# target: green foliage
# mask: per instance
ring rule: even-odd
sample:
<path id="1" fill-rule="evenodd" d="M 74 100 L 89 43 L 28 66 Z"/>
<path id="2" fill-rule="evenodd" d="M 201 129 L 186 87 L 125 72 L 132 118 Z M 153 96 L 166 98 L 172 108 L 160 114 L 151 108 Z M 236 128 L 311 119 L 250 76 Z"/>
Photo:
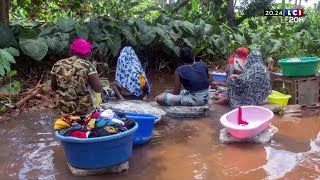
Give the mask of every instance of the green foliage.
<path id="1" fill-rule="evenodd" d="M 47 53 L 48 51 L 48 46 L 44 37 L 38 37 L 36 32 L 32 30 L 26 29 L 24 29 L 20 35 L 19 37 L 19 41 L 20 47 L 23 53 L 32 58 L 39 61 L 43 59 Z"/>
<path id="2" fill-rule="evenodd" d="M 17 42 L 15 39 L 13 34 L 9 27 L 2 23 L 0 23 L 0 48 L 8 47 L 13 46 L 13 47 L 17 46 L 18 43 Z"/>
<path id="3" fill-rule="evenodd" d="M 14 48 L 11 47 L 9 48 L 0 49 L 0 77 L 2 77 L 7 73 L 11 71 L 11 63 L 15 63 L 14 55 L 15 56 L 19 56 L 20 54 L 18 50 Z"/>
<path id="4" fill-rule="evenodd" d="M 17 74 L 17 71 L 9 71 L 6 75 L 6 77 L 10 79 L 10 83 L 5 85 L 0 88 L 0 92 L 8 93 L 10 94 L 8 98 L 7 98 L 9 102 L 9 104 L 11 104 L 11 100 L 12 96 L 14 96 L 18 95 L 21 89 L 20 82 L 16 80 L 13 81 L 13 83 L 11 78 Z"/>
<path id="5" fill-rule="evenodd" d="M 45 37 L 46 41 L 47 44 L 49 49 L 53 55 L 57 55 L 63 52 L 69 45 L 69 35 L 65 33 L 64 33 L 59 32 L 55 33 L 51 36 L 47 36 Z"/>
<path id="6" fill-rule="evenodd" d="M 226 2 L 221 0 L 214 1 L 192 0 L 180 9 L 174 9 L 178 4 L 173 4 L 162 6 L 150 0 L 114 0 L 110 1 L 98 0 L 72 1 L 36 1 L 32 3 L 28 1 L 14 1 L 11 17 L 15 20 L 11 23 L 12 32 L 8 27 L 0 24 L 0 35 L 6 38 L 0 40 L 0 48 L 9 43 L 23 51 L 23 55 L 39 61 L 46 59 L 58 59 L 55 57 L 67 56 L 70 43 L 78 37 L 91 41 L 93 48 L 91 59 L 105 63 L 109 68 L 123 46 L 129 42 L 137 51 L 149 61 L 153 61 L 159 69 L 165 69 L 164 66 L 177 66 L 180 47 L 189 46 L 193 48 L 197 56 L 210 63 L 224 63 L 228 57 L 232 53 L 239 47 L 243 46 L 261 50 L 265 57 L 286 57 L 308 55 L 312 56 L 319 55 L 320 32 L 319 25 L 319 12 L 313 9 L 308 9 L 306 21 L 302 24 L 292 25 L 285 25 L 282 18 L 276 17 L 268 18 L 260 16 L 257 10 L 270 5 L 271 0 L 257 1 L 246 0 L 238 9 L 237 18 L 241 24 L 235 29 L 226 26 Z M 51 5 L 47 12 L 55 12 L 53 17 L 39 9 L 47 5 Z M 8 63 L 2 66 L 2 73 L 7 70 Z M 19 20 L 30 20 L 28 23 Z M 31 12 L 37 12 L 34 16 Z M 19 45 L 15 40 L 19 39 Z"/>

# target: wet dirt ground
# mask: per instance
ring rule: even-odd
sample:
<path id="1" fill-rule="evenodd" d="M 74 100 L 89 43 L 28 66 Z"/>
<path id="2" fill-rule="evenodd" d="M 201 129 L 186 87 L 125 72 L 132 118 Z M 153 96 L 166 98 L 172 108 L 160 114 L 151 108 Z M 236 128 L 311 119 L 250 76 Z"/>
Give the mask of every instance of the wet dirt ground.
<path id="1" fill-rule="evenodd" d="M 219 133 L 222 127 L 219 122 L 220 116 L 229 111 L 230 107 L 214 105 L 209 117 L 200 119 L 182 120 L 164 118 L 161 123 L 155 126 L 151 141 L 145 145 L 134 147 L 132 156 L 129 161 L 130 167 L 128 171 L 121 174 L 84 177 L 77 177 L 71 174 L 67 166 L 63 149 L 58 141 L 54 138 L 53 124 L 57 115 L 56 111 L 31 112 L 20 116 L 5 123 L 0 126 L 0 179 L 65 179 L 70 180 L 77 179 L 105 179 L 174 180 L 229 179 L 316 179 L 320 177 L 320 113 L 318 109 L 304 111 L 302 118 L 275 117 L 271 123 L 280 129 L 275 135 L 271 143 L 264 145 L 243 144 L 239 145 L 224 145 L 219 142 Z M 153 92 L 151 99 L 157 94 L 163 91 L 171 85 L 173 79 L 168 76 L 155 76 L 150 79 Z"/>

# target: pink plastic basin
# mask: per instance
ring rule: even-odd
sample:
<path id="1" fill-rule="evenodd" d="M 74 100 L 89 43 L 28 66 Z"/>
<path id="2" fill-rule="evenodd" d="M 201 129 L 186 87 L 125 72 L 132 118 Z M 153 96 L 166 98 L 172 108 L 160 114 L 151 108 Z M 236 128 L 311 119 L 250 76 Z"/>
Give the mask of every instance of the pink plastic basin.
<path id="1" fill-rule="evenodd" d="M 225 114 L 220 118 L 220 122 L 228 131 L 231 135 L 237 138 L 243 139 L 244 138 L 250 138 L 255 136 L 260 133 L 264 130 L 269 127 L 269 121 L 271 121 L 274 116 L 274 113 L 268 109 L 263 107 L 257 106 L 242 106 L 242 119 L 248 122 L 249 124 L 244 126 L 240 125 L 238 125 L 238 109 L 233 110 Z"/>

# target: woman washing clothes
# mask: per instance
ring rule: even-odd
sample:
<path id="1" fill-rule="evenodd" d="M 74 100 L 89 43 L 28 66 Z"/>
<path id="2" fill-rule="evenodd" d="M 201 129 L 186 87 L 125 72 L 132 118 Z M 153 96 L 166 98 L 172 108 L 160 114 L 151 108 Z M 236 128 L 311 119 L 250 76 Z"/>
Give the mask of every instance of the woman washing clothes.
<path id="1" fill-rule="evenodd" d="M 258 51 L 254 51 L 249 54 L 248 59 L 245 65 L 243 73 L 239 75 L 234 75 L 228 79 L 227 84 L 227 94 L 229 98 L 231 106 L 235 107 L 247 105 L 260 105 L 265 103 L 267 97 L 272 91 L 271 85 L 271 81 L 269 72 L 267 68 L 264 64 L 261 53 Z"/>
<path id="2" fill-rule="evenodd" d="M 184 65 L 178 67 L 175 72 L 174 76 L 175 80 L 175 88 L 172 90 L 167 90 L 163 93 L 156 97 L 157 103 L 161 105 L 176 106 L 182 105 L 183 106 L 199 106 L 207 104 L 210 96 L 209 93 L 209 78 L 207 66 L 203 61 L 195 62 L 195 57 L 194 57 L 192 49 L 188 47 L 180 49 L 180 57 Z M 181 91 L 182 86 L 185 88 Z"/>
<path id="3" fill-rule="evenodd" d="M 228 64 L 227 66 L 226 73 L 228 78 L 231 78 L 242 73 L 243 72 L 245 63 L 247 60 L 249 50 L 248 49 L 244 47 L 241 47 L 237 49 L 235 54 L 232 54 L 229 58 Z M 217 104 L 224 104 L 228 103 L 228 98 L 226 94 L 226 90 L 227 82 L 225 81 L 223 82 L 212 82 L 211 84 L 211 88 L 217 90 L 215 97 L 217 100 L 214 102 Z"/>
<path id="4" fill-rule="evenodd" d="M 79 38 L 72 43 L 71 47 L 71 51 L 73 56 L 69 58 L 57 61 L 53 66 L 51 73 L 52 73 L 51 86 L 52 90 L 58 90 L 59 99 L 58 102 L 58 106 L 61 114 L 64 115 L 70 114 L 79 115 L 85 115 L 91 112 L 93 108 L 93 101 L 89 92 L 88 87 L 89 85 L 96 93 L 101 93 L 103 90 L 103 86 L 100 81 L 97 72 L 95 68 L 87 59 L 88 54 L 91 53 L 91 44 L 83 39 Z"/>
<path id="5" fill-rule="evenodd" d="M 150 85 L 148 81 L 144 70 L 135 52 L 132 47 L 126 46 L 121 50 L 120 55 L 117 62 L 116 75 L 115 81 L 112 85 L 112 88 L 116 95 L 118 99 L 123 100 L 126 98 L 143 99 L 147 95 L 149 95 L 150 91 Z"/>

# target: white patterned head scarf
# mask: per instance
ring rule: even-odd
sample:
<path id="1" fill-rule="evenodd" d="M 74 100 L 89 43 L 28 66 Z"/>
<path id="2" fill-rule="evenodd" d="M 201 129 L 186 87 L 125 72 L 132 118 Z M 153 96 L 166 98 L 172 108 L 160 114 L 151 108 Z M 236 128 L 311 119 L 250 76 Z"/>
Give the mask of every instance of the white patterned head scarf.
<path id="1" fill-rule="evenodd" d="M 138 96 L 142 95 L 142 90 L 140 86 L 140 83 L 139 74 L 140 72 L 146 81 L 148 89 L 147 93 L 149 94 L 150 92 L 150 86 L 148 80 L 147 80 L 145 72 L 135 52 L 132 47 L 128 46 L 126 46 L 121 50 L 120 55 L 117 62 L 116 74 L 116 78 L 115 79 L 117 83 L 120 87 L 128 89 L 130 92 L 136 96 Z"/>

